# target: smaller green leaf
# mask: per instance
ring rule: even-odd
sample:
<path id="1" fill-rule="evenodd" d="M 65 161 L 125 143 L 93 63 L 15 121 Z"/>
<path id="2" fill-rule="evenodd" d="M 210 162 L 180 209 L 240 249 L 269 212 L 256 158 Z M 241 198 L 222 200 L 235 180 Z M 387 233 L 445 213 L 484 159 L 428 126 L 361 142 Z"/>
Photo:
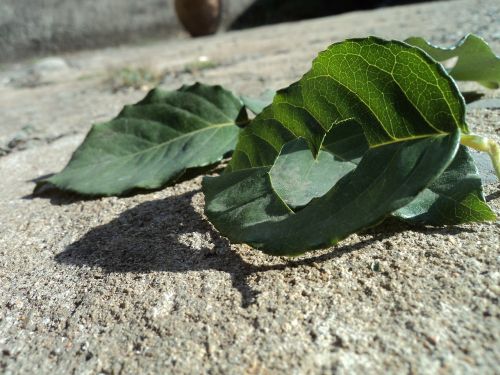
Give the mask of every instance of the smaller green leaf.
<path id="1" fill-rule="evenodd" d="M 197 83 L 191 86 L 184 86 L 177 90 L 168 92 L 157 89 L 152 90 L 143 100 L 134 105 L 126 106 L 116 118 L 108 122 L 94 125 L 84 141 L 73 155 L 67 166 L 59 173 L 38 183 L 35 192 L 43 185 L 49 183 L 61 189 L 87 195 L 99 196 L 120 195 L 136 188 L 153 189 L 161 187 L 182 175 L 187 169 L 206 166 L 221 160 L 225 154 L 234 149 L 239 132 L 239 125 L 248 122 L 241 100 L 228 91 L 219 86 L 209 86 Z"/>
<path id="2" fill-rule="evenodd" d="M 496 216 L 486 203 L 483 193 L 481 181 L 473 159 L 465 146 L 460 146 L 456 156 L 450 166 L 430 185 L 414 199 L 411 203 L 395 212 L 393 215 L 411 223 L 430 225 L 447 225 L 495 220 Z"/>
<path id="3" fill-rule="evenodd" d="M 450 48 L 443 48 L 432 45 L 420 37 L 410 37 L 405 42 L 409 44 L 420 48 L 430 55 L 434 59 L 441 62 L 456 57 L 459 59 L 452 69 L 448 72 L 454 79 L 464 81 L 475 81 L 488 88 L 492 89 L 496 89 L 500 87 L 500 58 L 494 53 L 489 45 L 481 38 L 473 34 L 469 34 L 463 38 L 454 46 Z"/>

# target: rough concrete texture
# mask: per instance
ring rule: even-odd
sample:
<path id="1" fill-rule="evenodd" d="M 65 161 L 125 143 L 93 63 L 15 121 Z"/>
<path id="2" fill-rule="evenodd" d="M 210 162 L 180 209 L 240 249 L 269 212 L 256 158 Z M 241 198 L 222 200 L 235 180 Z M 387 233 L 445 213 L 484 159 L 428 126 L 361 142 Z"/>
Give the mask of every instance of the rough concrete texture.
<path id="1" fill-rule="evenodd" d="M 6 0 L 1 0 L 0 5 L 0 62 L 55 52 L 114 45 L 121 43 L 149 39 L 180 37 L 186 36 L 176 17 L 173 0 Z M 228 26 L 253 0 L 230 0 L 225 3 L 222 24 Z"/>
<path id="2" fill-rule="evenodd" d="M 464 0 L 373 11 L 231 33 L 203 39 L 66 55 L 41 67 L 20 64 L 6 67 L 0 74 L 1 142 L 7 150 L 0 163 L 0 372 L 6 374 L 135 374 L 139 373 L 322 374 L 338 373 L 495 374 L 500 366 L 500 321 L 499 222 L 442 228 L 416 228 L 392 222 L 364 233 L 354 235 L 333 248 L 292 259 L 269 257 L 246 246 L 232 245 L 218 235 L 204 218 L 200 177 L 156 192 L 129 197 L 83 200 L 67 195 L 31 198 L 34 178 L 60 170 L 93 122 L 113 117 L 123 105 L 143 97 L 142 89 L 111 89 L 108 76 L 118 67 L 144 67 L 160 72 L 162 85 L 170 89 L 199 80 L 209 83 L 220 83 L 237 92 L 251 95 L 290 84 L 309 68 L 313 56 L 336 40 L 370 34 L 400 39 L 419 34 L 438 43 L 452 43 L 469 31 L 487 37 L 496 51 L 500 51 L 498 24 L 500 5 L 496 0 Z M 472 131 L 499 139 L 500 111 L 476 108 L 467 115 Z M 485 186 L 488 203 L 500 214 L 499 182 Z M 205 55 L 214 63 L 203 68 L 192 63 Z M 482 90 L 471 83 L 464 88 Z M 499 92 L 486 92 L 491 98 Z"/>

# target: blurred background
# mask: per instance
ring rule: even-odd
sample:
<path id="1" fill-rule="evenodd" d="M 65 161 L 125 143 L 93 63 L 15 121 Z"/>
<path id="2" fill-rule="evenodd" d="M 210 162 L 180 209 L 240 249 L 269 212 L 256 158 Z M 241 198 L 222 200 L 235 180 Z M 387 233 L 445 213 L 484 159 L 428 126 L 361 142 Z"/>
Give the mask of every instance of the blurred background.
<path id="1" fill-rule="evenodd" d="M 149 41 L 170 38 L 185 38 L 189 36 L 179 19 L 176 10 L 183 8 L 181 16 L 183 22 L 194 35 L 203 35 L 213 32 L 254 27 L 267 24 L 319 17 L 353 11 L 425 1 L 420 0 L 275 0 L 0 0 L 0 62 L 5 62 L 57 53 L 82 49 L 90 49 L 129 43 L 145 43 Z M 201 12 L 212 12 L 210 16 L 214 25 L 202 25 L 206 20 Z M 207 3 L 208 7 L 203 8 L 203 3 Z"/>

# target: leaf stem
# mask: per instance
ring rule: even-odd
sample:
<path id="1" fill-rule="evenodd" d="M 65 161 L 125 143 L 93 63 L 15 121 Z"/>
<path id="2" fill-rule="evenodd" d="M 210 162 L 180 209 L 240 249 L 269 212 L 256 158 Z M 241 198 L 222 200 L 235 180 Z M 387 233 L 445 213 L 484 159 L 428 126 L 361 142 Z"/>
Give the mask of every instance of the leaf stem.
<path id="1" fill-rule="evenodd" d="M 470 134 L 471 135 L 461 135 L 461 144 L 472 148 L 476 150 L 488 153 L 490 157 L 498 179 L 500 180 L 500 147 L 498 143 L 491 139 L 482 136 Z"/>

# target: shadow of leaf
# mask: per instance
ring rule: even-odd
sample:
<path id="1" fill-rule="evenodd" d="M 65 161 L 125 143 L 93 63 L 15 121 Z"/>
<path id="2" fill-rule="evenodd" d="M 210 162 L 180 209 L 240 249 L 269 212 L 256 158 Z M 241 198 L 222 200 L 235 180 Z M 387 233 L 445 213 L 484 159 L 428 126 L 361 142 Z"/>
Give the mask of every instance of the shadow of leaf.
<path id="1" fill-rule="evenodd" d="M 197 191 L 192 191 L 187 193 L 141 204 L 124 212 L 117 218 L 106 224 L 94 228 L 55 257 L 56 261 L 62 264 L 81 266 L 98 267 L 109 273 L 146 273 L 154 271 L 177 272 L 212 270 L 224 272 L 230 275 L 233 287 L 237 289 L 242 297 L 242 305 L 246 307 L 253 303 L 258 293 L 248 285 L 248 278 L 251 274 L 312 264 L 319 261 L 323 262 L 362 248 L 378 238 L 369 239 L 352 246 L 341 247 L 325 255 L 290 259 L 280 257 L 279 264 L 263 265 L 254 265 L 244 260 L 239 253 L 231 249 L 229 242 L 218 234 L 204 218 L 193 208 L 192 200 Z M 181 239 L 194 233 L 200 234 L 208 239 L 202 247 L 187 243 Z M 274 261 L 275 257 L 268 257 Z"/>
<path id="2" fill-rule="evenodd" d="M 219 235 L 194 207 L 193 198 L 201 191 L 195 190 L 183 194 L 143 203 L 122 213 L 119 217 L 106 224 L 94 228 L 55 257 L 56 261 L 62 264 L 81 266 L 98 267 L 109 273 L 146 273 L 156 271 L 180 273 L 191 271 L 216 270 L 230 275 L 233 287 L 241 294 L 243 307 L 247 307 L 256 301 L 258 293 L 249 286 L 248 279 L 253 274 L 275 270 L 280 270 L 326 262 L 364 248 L 384 239 L 396 233 L 410 229 L 436 233 L 451 234 L 467 230 L 459 227 L 447 228 L 419 228 L 411 227 L 394 219 L 388 219 L 381 225 L 366 231 L 364 240 L 352 245 L 336 246 L 334 251 L 308 254 L 297 258 L 278 258 L 269 256 L 270 264 L 256 265 L 243 259 L 239 251 L 233 250 L 227 240 Z M 203 237 L 203 241 L 192 241 L 197 235 Z"/>

